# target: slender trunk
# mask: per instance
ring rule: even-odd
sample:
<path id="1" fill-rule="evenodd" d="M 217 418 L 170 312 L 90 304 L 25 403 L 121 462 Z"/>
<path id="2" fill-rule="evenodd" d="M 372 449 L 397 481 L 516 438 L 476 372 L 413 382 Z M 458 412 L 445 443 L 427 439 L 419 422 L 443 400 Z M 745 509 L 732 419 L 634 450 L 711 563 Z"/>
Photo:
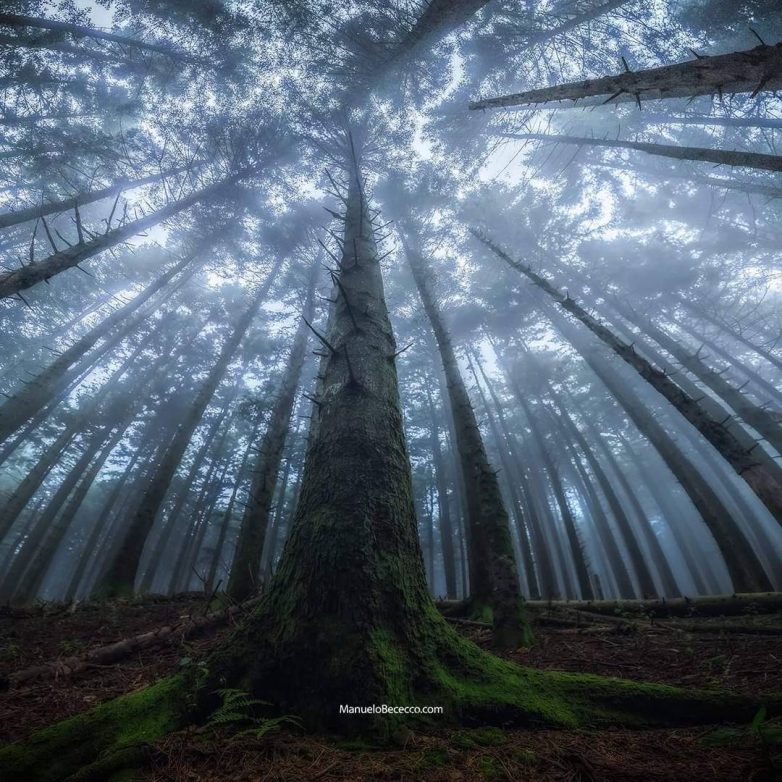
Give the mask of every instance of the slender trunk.
<path id="1" fill-rule="evenodd" d="M 575 520 L 567 500 L 563 484 L 558 470 L 549 450 L 549 446 L 533 411 L 515 377 L 510 372 L 507 376 L 511 388 L 526 417 L 528 426 L 537 445 L 548 480 L 553 492 L 565 529 L 573 560 L 578 585 L 582 599 L 594 599 L 594 594 L 589 576 L 589 569 L 585 552 L 579 536 Z"/>
<path id="2" fill-rule="evenodd" d="M 651 337 L 706 386 L 725 401 L 743 420 L 765 437 L 778 453 L 782 454 L 782 427 L 768 411 L 754 404 L 719 373 L 705 365 L 697 353 L 692 354 L 680 343 L 650 321 L 644 322 L 632 312 L 626 312 L 622 307 L 621 314 Z"/>
<path id="3" fill-rule="evenodd" d="M 676 409 L 725 459 L 742 479 L 748 484 L 778 522 L 782 525 L 782 486 L 765 466 L 740 444 L 732 433 L 719 421 L 713 418 L 696 400 L 686 393 L 664 373 L 653 366 L 636 352 L 632 346 L 622 341 L 608 328 L 588 313 L 567 295 L 563 297 L 552 285 L 528 266 L 512 260 L 506 253 L 476 232 L 475 236 L 501 258 L 540 288 L 562 308 L 582 323 Z"/>
<path id="4" fill-rule="evenodd" d="M 237 380 L 232 392 L 228 394 L 222 408 L 212 421 L 204 435 L 203 442 L 193 459 L 192 464 L 177 491 L 170 511 L 167 516 L 160 535 L 155 542 L 153 550 L 140 581 L 139 592 L 144 593 L 151 589 L 163 556 L 167 551 L 168 545 L 179 520 L 182 511 L 189 496 L 198 474 L 205 461 L 219 430 L 228 414 L 229 409 L 235 399 L 239 389 L 239 384 Z"/>
<path id="5" fill-rule="evenodd" d="M 724 559 L 736 591 L 741 592 L 770 591 L 771 585 L 760 562 L 730 513 L 712 488 L 653 414 L 633 392 L 618 372 L 594 349 L 585 345 L 582 337 L 564 317 L 554 311 L 554 325 L 586 361 L 644 436 L 650 441 L 690 498 L 711 532 Z"/>
<path id="6" fill-rule="evenodd" d="M 628 3 L 630 0 L 607 0 L 602 4 L 581 13 L 576 13 L 570 18 L 550 28 L 522 36 L 526 45 L 531 46 L 546 42 L 560 35 L 596 19 Z"/>
<path id="7" fill-rule="evenodd" d="M 511 473 L 519 476 L 519 486 L 523 497 L 536 564 L 536 574 L 544 598 L 552 599 L 556 592 L 556 581 L 544 527 L 535 498 L 529 486 L 528 478 L 524 470 L 525 461 L 509 428 L 505 406 L 494 389 L 493 384 L 489 383 L 482 365 L 476 354 L 476 363 L 483 377 L 493 403 L 505 442 L 515 465 L 515 469 Z"/>
<path id="8" fill-rule="evenodd" d="M 490 608 L 493 614 L 496 644 L 513 647 L 523 642 L 525 632 L 520 611 L 520 595 L 507 512 L 502 499 L 496 474 L 489 464 L 484 445 L 471 403 L 460 372 L 452 344 L 431 290 L 428 270 L 422 257 L 407 247 L 406 254 L 423 305 L 436 339 L 446 378 L 455 427 L 457 445 L 467 500 L 467 519 L 469 527 L 469 558 L 471 597 L 476 613 Z"/>
<path id="9" fill-rule="evenodd" d="M 514 473 L 507 447 L 500 432 L 497 422 L 487 400 L 478 378 L 473 362 L 479 366 L 484 382 L 487 386 L 491 385 L 483 369 L 477 352 L 473 349 L 471 358 L 469 350 L 466 354 L 469 367 L 479 394 L 505 477 L 505 483 L 510 501 L 511 514 L 516 524 L 517 533 L 522 560 L 524 564 L 524 584 L 530 599 L 540 599 L 533 557 L 527 529 L 523 503 L 521 502 L 514 479 Z"/>
<path id="10" fill-rule="evenodd" d="M 457 594 L 456 587 L 456 557 L 454 547 L 454 533 L 444 463 L 440 441 L 439 426 L 429 386 L 426 382 L 425 387 L 428 406 L 430 429 L 430 442 L 438 500 L 439 528 L 443 557 L 443 563 L 447 598 L 455 598 Z"/>
<path id="11" fill-rule="evenodd" d="M 68 371 L 102 339 L 110 335 L 115 326 L 122 324 L 130 327 L 121 329 L 122 338 L 153 311 L 138 313 L 139 317 L 128 320 L 144 304 L 193 261 L 196 253 L 189 253 L 129 302 L 113 312 L 64 351 L 44 370 L 37 375 L 30 383 L 0 406 L 0 442 L 4 441 L 26 421 L 50 402 L 60 389 Z"/>
<path id="12" fill-rule="evenodd" d="M 197 204 L 223 192 L 229 186 L 252 172 L 245 170 L 227 178 L 196 191 L 178 201 L 174 201 L 154 212 L 141 218 L 127 222 L 107 231 L 103 234 L 89 234 L 86 240 L 81 235 L 80 221 L 76 221 L 80 231 L 79 243 L 62 250 L 57 250 L 50 256 L 40 261 L 30 263 L 17 270 L 0 273 L 0 299 L 7 298 L 18 294 L 23 290 L 50 279 L 55 276 L 110 248 L 127 241 L 131 238 Z"/>
<path id="13" fill-rule="evenodd" d="M 703 558 L 694 551 L 690 537 L 682 528 L 684 524 L 678 520 L 682 517 L 681 510 L 675 503 L 675 499 L 653 478 L 644 483 L 665 520 L 680 549 L 689 573 L 695 584 L 697 595 L 720 594 L 720 586 L 711 569 L 704 566 Z M 635 448 L 621 432 L 617 432 L 617 437 L 622 444 L 624 451 L 629 457 L 634 466 L 639 477 L 644 478 L 649 474 Z M 620 474 L 621 468 L 612 459 L 611 464 L 615 475 Z"/>
<path id="14" fill-rule="evenodd" d="M 283 260 L 279 260 L 238 321 L 231 334 L 226 340 L 216 362 L 204 381 L 192 404 L 187 417 L 180 425 L 167 449 L 166 454 L 154 478 L 146 488 L 140 505 L 133 516 L 127 520 L 119 548 L 105 568 L 101 588 L 108 596 L 132 593 L 138 567 L 145 543 L 177 468 L 199 422 L 239 344 L 264 300 L 279 271 Z"/>
<path id="15" fill-rule="evenodd" d="M 782 371 L 782 359 L 748 339 L 734 329 L 723 323 L 704 309 L 683 298 L 679 298 L 682 305 L 698 318 L 705 320 L 726 333 L 732 338 L 749 348 L 777 368 Z"/>
<path id="16" fill-rule="evenodd" d="M 257 590 L 257 581 L 269 520 L 270 511 L 282 459 L 282 454 L 292 415 L 297 391 L 306 355 L 309 329 L 307 323 L 313 321 L 314 299 L 318 267 L 315 262 L 310 273 L 303 314 L 292 345 L 285 372 L 280 384 L 254 467 L 250 491 L 243 516 L 236 545 L 236 551 L 227 588 L 229 596 L 239 602 L 246 600 Z"/>
<path id="17" fill-rule="evenodd" d="M 471 102 L 468 107 L 472 110 L 546 103 L 551 101 L 574 100 L 596 96 L 610 96 L 606 102 L 683 97 L 692 97 L 717 93 L 721 95 L 750 92 L 756 94 L 761 91 L 773 91 L 782 87 L 782 43 L 774 46 L 762 45 L 746 51 L 712 56 L 700 56 L 693 60 L 635 72 L 627 71 L 618 75 L 570 83 Z"/>
<path id="18" fill-rule="evenodd" d="M 186 54 L 169 45 L 156 44 L 67 22 L 10 13 L 0 13 L 0 25 L 16 28 L 35 28 L 70 34 L 78 39 L 84 37 L 121 44 L 122 46 L 140 49 L 165 55 L 166 57 L 189 62 L 202 62 Z"/>
<path id="19" fill-rule="evenodd" d="M 634 150 L 653 155 L 676 159 L 707 162 L 723 165 L 743 167 L 777 172 L 782 171 L 782 156 L 762 153 L 734 150 L 723 150 L 698 147 L 678 146 L 654 143 L 551 134 L 535 133 L 501 133 L 502 138 L 522 140 L 535 140 L 551 143 L 558 143 Z"/>
<path id="20" fill-rule="evenodd" d="M 54 213 L 63 212 L 114 196 L 119 196 L 121 192 L 161 181 L 167 177 L 187 171 L 190 167 L 182 167 L 133 180 L 121 179 L 114 184 L 104 188 L 80 192 L 75 196 L 30 207 L 10 212 L 0 213 L 0 230 L 32 220 L 38 219 Z"/>
<path id="21" fill-rule="evenodd" d="M 257 415 L 248 438 L 248 444 L 244 451 L 228 503 L 219 523 L 219 531 L 215 546 L 215 550 L 205 582 L 205 587 L 210 593 L 216 588 L 215 583 L 218 569 L 222 561 L 221 557 L 228 531 L 232 521 L 237 494 L 247 477 L 247 470 L 261 422 L 261 417 Z"/>
<path id="22" fill-rule="evenodd" d="M 658 594 L 654 581 L 633 532 L 631 523 L 619 499 L 601 465 L 581 432 L 559 399 L 555 395 L 554 400 L 560 415 L 551 417 L 562 427 L 566 440 L 577 445 L 591 472 L 608 504 L 619 531 L 619 536 L 629 556 L 632 568 L 638 580 L 642 596 L 652 597 Z M 634 592 L 621 555 L 609 527 L 604 525 L 598 529 L 608 557 L 614 568 L 619 588 L 625 590 L 630 589 L 630 594 L 623 595 L 629 597 Z M 577 459 L 575 452 L 572 458 Z"/>

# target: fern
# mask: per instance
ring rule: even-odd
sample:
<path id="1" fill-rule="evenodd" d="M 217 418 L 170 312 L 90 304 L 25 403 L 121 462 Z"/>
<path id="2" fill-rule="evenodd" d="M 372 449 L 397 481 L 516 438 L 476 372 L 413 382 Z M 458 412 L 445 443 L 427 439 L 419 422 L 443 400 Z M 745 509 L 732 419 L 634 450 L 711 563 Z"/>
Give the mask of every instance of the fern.
<path id="1" fill-rule="evenodd" d="M 253 713 L 259 708 L 273 706 L 270 702 L 250 697 L 249 693 L 239 689 L 221 689 L 216 691 L 222 702 L 209 719 L 207 725 L 213 728 L 231 726 L 240 728 L 233 737 L 252 735 L 259 739 L 268 734 L 277 730 L 285 724 L 301 727 L 300 719 L 290 715 L 268 718 L 259 717 Z"/>

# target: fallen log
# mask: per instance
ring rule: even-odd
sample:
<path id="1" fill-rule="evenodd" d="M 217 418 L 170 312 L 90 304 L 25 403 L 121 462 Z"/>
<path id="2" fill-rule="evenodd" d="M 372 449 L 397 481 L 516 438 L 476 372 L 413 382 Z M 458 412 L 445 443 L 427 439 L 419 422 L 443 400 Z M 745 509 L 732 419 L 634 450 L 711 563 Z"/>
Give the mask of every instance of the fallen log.
<path id="1" fill-rule="evenodd" d="M 204 631 L 220 625 L 257 604 L 261 598 L 256 597 L 244 602 L 200 616 L 191 616 L 181 622 L 160 627 L 150 631 L 90 650 L 84 654 L 55 660 L 14 672 L 5 677 L 0 678 L 0 691 L 17 688 L 22 685 L 35 681 L 73 676 L 93 666 L 112 664 L 129 656 L 137 651 L 177 640 L 184 640 Z"/>

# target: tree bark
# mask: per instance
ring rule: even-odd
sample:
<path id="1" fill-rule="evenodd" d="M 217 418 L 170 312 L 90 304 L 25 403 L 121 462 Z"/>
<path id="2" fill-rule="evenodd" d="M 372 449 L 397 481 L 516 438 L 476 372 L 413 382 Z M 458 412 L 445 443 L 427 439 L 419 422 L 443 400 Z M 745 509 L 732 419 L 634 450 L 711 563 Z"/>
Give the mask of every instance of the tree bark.
<path id="1" fill-rule="evenodd" d="M 470 531 L 468 554 L 471 596 L 477 614 L 489 607 L 492 611 L 496 640 L 499 645 L 512 647 L 521 644 L 525 633 L 520 607 L 520 596 L 507 513 L 502 499 L 496 474 L 489 463 L 474 412 L 460 372 L 452 344 L 435 301 L 424 260 L 412 249 L 406 247 L 406 254 L 421 300 L 437 342 L 447 384 L 455 428 L 457 446 L 467 501 L 467 519 Z"/>
<path id="2" fill-rule="evenodd" d="M 750 92 L 773 91 L 782 87 L 782 43 L 774 46 L 761 45 L 747 51 L 711 56 L 701 56 L 693 60 L 661 67 L 565 84 L 471 102 L 468 107 L 472 110 L 546 103 L 551 101 L 576 100 L 593 96 L 610 96 L 606 102 L 698 96 L 717 93 L 721 95 Z"/>
<path id="3" fill-rule="evenodd" d="M 143 217 L 123 224 L 102 234 L 90 234 L 85 242 L 81 236 L 78 243 L 63 250 L 59 250 L 41 261 L 30 263 L 19 269 L 0 274 L 0 299 L 7 298 L 18 294 L 23 290 L 50 279 L 55 276 L 110 248 L 122 243 L 134 236 L 225 190 L 229 186 L 250 173 L 245 170 L 194 192 L 177 201 L 172 202 L 152 213 Z"/>
<path id="4" fill-rule="evenodd" d="M 500 137 L 521 140 L 535 140 L 551 143 L 559 143 L 583 146 L 593 146 L 640 151 L 652 155 L 684 160 L 708 162 L 735 167 L 744 167 L 778 172 L 782 170 L 782 156 L 769 154 L 736 150 L 723 150 L 698 147 L 678 146 L 654 143 L 539 133 L 500 133 Z"/>
<path id="5" fill-rule="evenodd" d="M 0 213 L 0 230 L 29 221 L 38 219 L 51 214 L 65 211 L 114 196 L 118 196 L 122 192 L 158 182 L 169 176 L 173 176 L 189 169 L 191 167 L 181 167 L 134 180 L 122 179 L 108 187 L 80 192 L 75 196 L 30 207 L 10 212 Z"/>

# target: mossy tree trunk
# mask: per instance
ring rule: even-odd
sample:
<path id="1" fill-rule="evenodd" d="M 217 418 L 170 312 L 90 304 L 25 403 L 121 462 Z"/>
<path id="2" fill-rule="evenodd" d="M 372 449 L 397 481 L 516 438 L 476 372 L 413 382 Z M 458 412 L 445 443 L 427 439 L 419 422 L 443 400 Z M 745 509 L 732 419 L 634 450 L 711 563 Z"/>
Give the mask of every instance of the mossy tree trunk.
<path id="1" fill-rule="evenodd" d="M 476 614 L 491 609 L 496 642 L 499 646 L 516 647 L 524 642 L 526 630 L 521 608 L 521 599 L 507 512 L 496 475 L 489 462 L 473 408 L 462 377 L 450 337 L 446 329 L 432 289 L 431 272 L 417 250 L 406 247 L 406 254 L 422 302 L 436 340 L 444 371 L 454 421 L 456 442 L 467 503 L 467 521 L 469 528 L 470 599 Z"/>

